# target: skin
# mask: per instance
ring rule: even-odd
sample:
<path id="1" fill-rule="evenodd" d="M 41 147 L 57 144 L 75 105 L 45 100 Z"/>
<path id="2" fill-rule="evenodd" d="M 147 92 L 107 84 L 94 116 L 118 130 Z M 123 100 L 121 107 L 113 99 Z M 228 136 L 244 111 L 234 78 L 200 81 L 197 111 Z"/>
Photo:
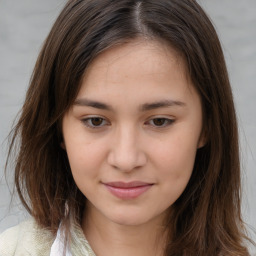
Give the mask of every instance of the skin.
<path id="1" fill-rule="evenodd" d="M 202 110 L 200 98 L 187 76 L 185 64 L 182 58 L 174 49 L 162 42 L 148 41 L 140 39 L 106 50 L 95 59 L 85 74 L 81 88 L 73 105 L 63 118 L 63 147 L 67 152 L 73 176 L 78 187 L 87 198 L 87 204 L 82 225 L 86 237 L 97 255 L 132 255 L 163 255 L 164 241 L 163 222 L 173 203 L 177 200 L 184 190 L 190 178 L 192 172 L 197 149 L 204 144 L 202 133 Z M 105 185 L 114 181 L 130 182 L 135 181 L 140 181 L 151 185 L 145 192 L 134 198 L 123 199 L 112 194 Z"/>

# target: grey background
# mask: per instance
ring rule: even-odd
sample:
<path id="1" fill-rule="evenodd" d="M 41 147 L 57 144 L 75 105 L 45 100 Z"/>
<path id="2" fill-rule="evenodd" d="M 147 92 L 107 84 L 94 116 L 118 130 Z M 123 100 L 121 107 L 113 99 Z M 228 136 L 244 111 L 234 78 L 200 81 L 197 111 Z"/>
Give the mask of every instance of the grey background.
<path id="1" fill-rule="evenodd" d="M 22 105 L 29 80 L 38 52 L 54 21 L 65 2 L 64 0 L 0 0 L 0 147 L 0 232 L 22 221 L 26 216 L 25 212 L 20 205 L 18 200 L 14 198 L 10 207 L 12 184 L 12 174 L 8 172 L 9 188 L 3 175 L 4 166 L 7 150 L 7 143 L 6 138 L 10 130 L 15 117 Z M 256 228 L 256 174 L 255 170 L 256 164 L 256 117 L 255 113 L 256 107 L 256 0 L 199 0 L 210 16 L 219 34 L 224 50 L 234 94 L 239 122 L 241 140 L 243 175 L 243 215 L 246 222 L 252 227 Z M 254 241 L 256 236 L 251 233 Z"/>

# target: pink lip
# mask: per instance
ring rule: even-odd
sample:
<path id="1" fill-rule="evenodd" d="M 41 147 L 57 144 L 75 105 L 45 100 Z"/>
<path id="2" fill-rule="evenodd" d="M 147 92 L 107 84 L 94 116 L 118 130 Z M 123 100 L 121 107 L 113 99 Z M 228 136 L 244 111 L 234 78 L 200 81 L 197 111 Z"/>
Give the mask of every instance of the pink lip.
<path id="1" fill-rule="evenodd" d="M 118 182 L 120 181 L 116 182 L 103 183 L 108 190 L 115 196 L 121 199 L 125 199 L 125 200 L 137 198 L 138 197 L 152 187 L 153 184 L 151 184 L 139 181 L 127 182 L 129 183 L 123 182 Z"/>

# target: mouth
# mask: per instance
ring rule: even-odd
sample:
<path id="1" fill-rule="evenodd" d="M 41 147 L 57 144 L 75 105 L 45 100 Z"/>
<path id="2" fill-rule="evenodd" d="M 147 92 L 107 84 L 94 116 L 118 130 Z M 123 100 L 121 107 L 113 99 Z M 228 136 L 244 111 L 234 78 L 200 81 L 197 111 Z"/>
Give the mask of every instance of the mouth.
<path id="1" fill-rule="evenodd" d="M 138 197 L 144 193 L 148 190 L 154 185 L 152 184 L 139 181 L 135 181 L 129 182 L 128 183 L 124 182 L 116 181 L 118 182 L 113 182 L 103 183 L 103 184 L 108 190 L 112 194 L 117 197 L 121 199 L 126 200 L 134 199 Z"/>

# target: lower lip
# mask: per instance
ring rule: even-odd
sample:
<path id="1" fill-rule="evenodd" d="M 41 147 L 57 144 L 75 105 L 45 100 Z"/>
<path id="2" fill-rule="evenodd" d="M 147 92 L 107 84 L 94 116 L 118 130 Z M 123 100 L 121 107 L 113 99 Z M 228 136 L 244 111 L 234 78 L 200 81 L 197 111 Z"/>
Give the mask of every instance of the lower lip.
<path id="1" fill-rule="evenodd" d="M 115 187 L 105 184 L 104 184 L 109 191 L 115 196 L 121 199 L 127 200 L 132 199 L 134 199 L 138 197 L 144 193 L 152 187 L 152 185 L 148 185 L 136 187 L 125 188 Z"/>

